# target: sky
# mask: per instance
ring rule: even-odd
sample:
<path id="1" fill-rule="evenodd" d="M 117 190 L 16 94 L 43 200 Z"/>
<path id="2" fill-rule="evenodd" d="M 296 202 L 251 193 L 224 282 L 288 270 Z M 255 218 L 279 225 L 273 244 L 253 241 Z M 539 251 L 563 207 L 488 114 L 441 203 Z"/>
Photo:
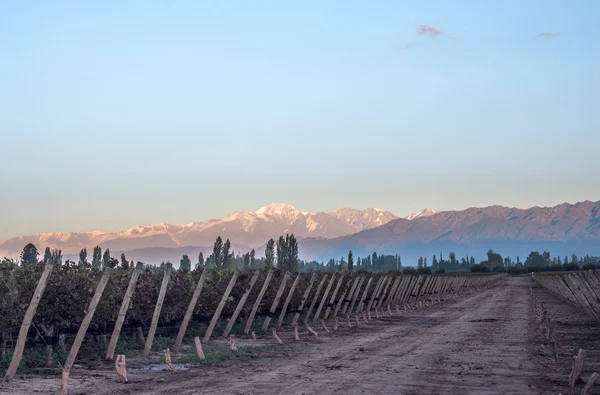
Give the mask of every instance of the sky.
<path id="1" fill-rule="evenodd" d="M 313 213 L 341 207 L 381 207 L 401 216 L 426 208 L 445 210 L 497 204 L 521 207 L 600 199 L 600 110 L 600 1 L 564 1 L 424 1 L 107 1 L 64 1 L 0 2 L 0 145 L 3 151 L 0 172 L 0 239 L 42 232 L 126 229 L 132 225 L 163 222 L 186 223 L 221 217 L 237 210 L 253 210 L 273 202 L 284 202 Z"/>

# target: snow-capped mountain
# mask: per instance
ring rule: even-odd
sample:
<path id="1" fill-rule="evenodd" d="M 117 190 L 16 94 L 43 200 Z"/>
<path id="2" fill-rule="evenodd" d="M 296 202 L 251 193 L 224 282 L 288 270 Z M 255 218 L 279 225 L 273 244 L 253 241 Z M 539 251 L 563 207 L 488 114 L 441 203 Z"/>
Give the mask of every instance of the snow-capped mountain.
<path id="1" fill-rule="evenodd" d="M 426 217 L 430 216 L 436 213 L 436 211 L 431 209 L 425 208 L 425 209 L 419 212 L 413 213 L 405 217 L 405 219 L 409 220 L 413 220 L 417 218 Z"/>
<path id="2" fill-rule="evenodd" d="M 235 250 L 242 251 L 262 246 L 269 238 L 292 232 L 299 238 L 312 237 L 334 238 L 347 235 L 385 224 L 398 217 L 384 210 L 371 208 L 364 210 L 347 208 L 326 212 L 312 213 L 304 212 L 288 204 L 275 203 L 258 209 L 254 212 L 238 211 L 223 218 L 181 225 L 163 223 L 150 225 L 136 226 L 117 232 L 76 232 L 46 233 L 12 238 L 0 243 L 0 255 L 16 257 L 27 243 L 34 243 L 40 251 L 47 247 L 61 249 L 64 254 L 75 254 L 85 247 L 90 249 L 97 245 L 116 251 L 130 251 L 136 249 L 161 248 L 176 248 L 186 246 L 206 247 L 211 245 L 218 236 L 230 239 Z"/>

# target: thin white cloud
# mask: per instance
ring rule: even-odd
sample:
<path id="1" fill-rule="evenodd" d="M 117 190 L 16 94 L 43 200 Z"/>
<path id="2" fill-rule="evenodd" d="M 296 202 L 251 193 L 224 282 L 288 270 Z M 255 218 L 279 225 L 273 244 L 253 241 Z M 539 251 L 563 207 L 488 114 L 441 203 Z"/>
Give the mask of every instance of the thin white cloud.
<path id="1" fill-rule="evenodd" d="M 552 32 L 543 32 L 536 35 L 535 38 L 556 38 L 558 35 L 558 33 Z"/>

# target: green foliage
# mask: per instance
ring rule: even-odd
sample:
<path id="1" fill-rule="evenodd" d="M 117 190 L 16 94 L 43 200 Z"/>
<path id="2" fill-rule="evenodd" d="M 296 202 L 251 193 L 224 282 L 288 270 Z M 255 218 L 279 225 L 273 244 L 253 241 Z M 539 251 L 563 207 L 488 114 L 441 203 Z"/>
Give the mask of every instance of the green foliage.
<path id="1" fill-rule="evenodd" d="M 431 274 L 432 272 L 431 268 L 429 267 L 422 267 L 424 268 L 420 268 L 416 271 L 420 274 Z"/>
<path id="2" fill-rule="evenodd" d="M 476 264 L 471 266 L 470 271 L 473 273 L 485 273 L 490 272 L 490 267 L 485 264 Z"/>
<path id="3" fill-rule="evenodd" d="M 84 248 L 80 251 L 79 258 L 79 263 L 80 265 L 87 266 L 88 262 L 87 261 L 87 250 L 88 249 Z"/>
<path id="4" fill-rule="evenodd" d="M 214 244 L 213 248 L 213 252 L 211 256 L 209 258 L 211 265 L 213 265 L 219 270 L 222 268 L 223 264 L 223 257 L 222 252 L 223 248 L 223 244 L 222 237 L 218 236 Z"/>
<path id="5" fill-rule="evenodd" d="M 353 271 L 354 265 L 353 254 L 351 250 L 350 250 L 348 254 L 348 271 L 351 272 Z"/>
<path id="6" fill-rule="evenodd" d="M 103 267 L 105 267 L 109 266 L 111 258 L 109 249 L 106 249 L 103 255 L 102 259 L 102 263 Z"/>
<path id="7" fill-rule="evenodd" d="M 101 270 L 102 268 L 102 251 L 100 247 L 96 246 L 93 251 L 92 265 L 92 269 L 95 270 Z"/>
<path id="8" fill-rule="evenodd" d="M 279 268 L 285 271 L 294 272 L 298 272 L 298 244 L 294 234 L 288 234 L 284 237 L 280 236 L 277 242 L 277 264 Z"/>
<path id="9" fill-rule="evenodd" d="M 265 266 L 268 268 L 272 268 L 274 265 L 275 252 L 274 251 L 275 242 L 272 238 L 270 239 L 269 239 L 266 245 L 265 252 Z"/>
<path id="10" fill-rule="evenodd" d="M 29 242 L 23 249 L 20 256 L 21 265 L 26 266 L 33 266 L 37 265 L 38 261 L 38 256 L 39 254 L 36 246 Z"/>
<path id="11" fill-rule="evenodd" d="M 191 271 L 191 261 L 188 256 L 189 255 L 183 255 L 182 259 L 180 261 L 180 270 L 183 271 Z"/>
<path id="12" fill-rule="evenodd" d="M 196 270 L 202 270 L 204 267 L 205 266 L 205 262 L 204 257 L 202 252 L 200 252 L 198 257 L 198 261 L 196 265 Z"/>

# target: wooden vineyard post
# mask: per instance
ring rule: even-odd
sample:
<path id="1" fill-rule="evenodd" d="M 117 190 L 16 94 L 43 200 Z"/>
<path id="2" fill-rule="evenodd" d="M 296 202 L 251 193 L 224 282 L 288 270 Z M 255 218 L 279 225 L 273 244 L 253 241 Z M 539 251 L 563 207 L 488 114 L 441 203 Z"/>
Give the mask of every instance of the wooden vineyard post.
<path id="1" fill-rule="evenodd" d="M 392 281 L 393 277 L 388 277 L 388 280 L 385 285 L 379 299 L 376 303 L 376 311 L 380 308 L 382 308 L 385 301 L 388 296 L 388 290 L 390 290 L 390 286 L 392 285 Z"/>
<path id="2" fill-rule="evenodd" d="M 347 306 L 347 303 L 346 298 L 349 297 L 348 290 L 350 289 L 350 285 L 352 281 L 349 280 L 347 284 L 346 284 L 342 293 L 340 296 L 339 300 L 338 300 L 332 315 L 333 319 L 338 317 L 338 313 L 343 305 Z M 357 278 L 356 278 L 354 282 L 356 282 Z"/>
<path id="3" fill-rule="evenodd" d="M 321 280 L 318 286 L 310 306 L 305 316 L 304 324 L 308 324 L 310 316 L 318 299 L 321 289 L 323 286 L 328 276 L 326 273 Z"/>
<path id="4" fill-rule="evenodd" d="M 282 345 L 284 344 L 283 342 L 277 334 L 276 332 L 276 328 L 273 328 L 272 331 L 272 335 L 275 341 L 278 345 Z"/>
<path id="5" fill-rule="evenodd" d="M 387 276 L 383 276 L 385 277 L 380 277 L 379 281 L 376 284 L 375 288 L 367 305 L 366 312 L 368 316 L 369 320 L 371 320 L 371 313 L 370 313 L 376 298 L 377 298 L 382 287 L 387 278 Z"/>
<path id="6" fill-rule="evenodd" d="M 218 306 L 212 318 L 205 334 L 203 338 L 203 342 L 206 343 L 210 338 L 223 309 L 228 299 L 231 292 L 237 281 L 239 275 L 239 271 L 235 271 L 231 278 Z"/>
<path id="7" fill-rule="evenodd" d="M 372 276 L 368 281 L 366 285 L 359 303 L 356 310 L 357 318 L 357 322 L 358 320 L 358 316 L 362 311 L 363 312 L 365 300 L 368 294 L 368 291 L 372 282 L 373 278 Z"/>
<path id="8" fill-rule="evenodd" d="M 385 302 L 385 306 L 387 307 L 390 317 L 391 315 L 392 317 L 391 304 L 397 292 L 400 281 L 400 276 L 398 276 L 395 280 Z"/>
<path id="9" fill-rule="evenodd" d="M 237 345 L 235 339 L 233 335 L 229 337 L 230 350 L 231 348 L 232 353 L 237 353 L 238 351 Z"/>
<path id="10" fill-rule="evenodd" d="M 159 319 L 167 288 L 170 278 L 172 265 L 171 263 L 167 263 L 164 268 L 164 273 L 162 281 L 161 286 L 155 307 L 151 324 L 148 335 L 146 341 L 144 351 L 144 356 L 149 356 Z"/>
<path id="11" fill-rule="evenodd" d="M 278 289 L 277 293 L 273 302 L 270 309 L 270 315 L 266 317 L 261 328 L 264 332 L 267 329 L 272 319 L 271 315 L 275 313 L 277 306 L 282 295 L 284 291 L 288 277 L 289 277 L 289 272 L 285 272 L 284 276 Z"/>
<path id="12" fill-rule="evenodd" d="M 407 290 L 409 287 L 413 277 L 409 275 L 405 275 L 401 281 L 400 286 L 399 284 L 399 289 L 395 302 L 397 312 L 400 304 L 403 304 L 406 311 L 405 297 Z"/>
<path id="13" fill-rule="evenodd" d="M 131 298 L 134 291 L 139 276 L 143 268 L 143 262 L 138 262 L 134 269 L 127 289 L 124 296 L 113 331 L 106 354 L 105 359 L 109 360 L 113 359 L 115 350 L 117 345 L 121 330 L 123 324 L 129 307 Z"/>
<path id="14" fill-rule="evenodd" d="M 289 304 L 290 302 L 296 287 L 300 279 L 301 274 L 297 274 L 296 278 L 295 278 L 289 291 L 285 301 L 277 323 L 277 328 L 281 327 L 282 324 Z"/>
<path id="15" fill-rule="evenodd" d="M 175 371 L 175 369 L 172 363 L 170 352 L 170 349 L 167 348 L 165 351 L 165 362 L 167 369 L 171 371 Z"/>
<path id="16" fill-rule="evenodd" d="M 240 313 L 245 304 L 248 297 L 258 278 L 259 273 L 257 270 L 252 277 L 249 285 L 245 292 L 241 298 L 234 312 L 227 325 L 223 334 L 223 338 L 228 336 Z"/>
<path id="17" fill-rule="evenodd" d="M 273 274 L 273 270 L 269 270 L 266 277 L 262 287 L 256 300 L 254 304 L 249 317 L 246 324 L 244 331 L 245 334 L 248 334 L 251 328 L 254 318 L 262 300 L 267 290 Z"/>
<path id="18" fill-rule="evenodd" d="M 335 299 L 338 293 L 342 283 L 345 275 L 343 274 L 342 274 L 339 279 L 333 293 L 328 306 L 324 314 L 324 318 L 325 320 L 328 318 L 332 308 L 335 302 Z"/>
<path id="19" fill-rule="evenodd" d="M 306 323 L 305 326 L 304 324 L 306 330 L 312 335 L 316 337 L 318 337 L 318 333 Z"/>
<path id="20" fill-rule="evenodd" d="M 574 389 L 575 385 L 580 378 L 583 371 L 584 362 L 586 354 L 586 351 L 582 349 L 579 349 L 578 353 L 572 357 L 572 370 L 569 378 L 570 380 L 570 395 L 574 394 Z"/>
<path id="21" fill-rule="evenodd" d="M 7 380 L 12 380 L 16 374 L 18 367 L 20 363 L 25 345 L 28 332 L 40 301 L 46 287 L 47 281 L 54 267 L 54 262 L 50 261 L 45 264 L 44 270 L 39 280 L 28 308 L 26 312 L 20 328 L 18 337 L 11 362 L 7 370 L 6 375 Z"/>
<path id="22" fill-rule="evenodd" d="M 97 306 L 112 272 L 112 268 L 106 267 L 102 276 L 96 288 L 94 295 L 91 300 L 87 309 L 86 314 L 81 324 L 69 353 L 63 370 L 61 390 L 61 394 L 67 395 L 67 389 L 70 372 L 70 370 L 74 363 L 88 328 L 93 318 Z"/>
<path id="23" fill-rule="evenodd" d="M 314 316 L 313 321 L 313 323 L 317 321 L 319 317 L 326 300 L 328 295 L 335 280 L 335 277 L 336 273 L 334 272 L 326 288 L 318 308 Z"/>
<path id="24" fill-rule="evenodd" d="M 196 306 L 204 284 L 206 279 L 209 272 L 209 269 L 205 267 L 202 272 L 195 289 L 185 314 L 181 325 L 178 332 L 175 343 L 175 348 L 179 348 L 181 345 L 186 332 L 194 310 Z"/>
<path id="25" fill-rule="evenodd" d="M 117 377 L 118 381 L 123 382 L 127 382 L 127 375 L 126 364 L 125 355 L 119 354 L 121 355 L 117 355 L 117 358 L 115 362 L 115 366 L 117 373 Z"/>
<path id="26" fill-rule="evenodd" d="M 195 337 L 194 340 L 196 350 L 198 358 L 201 360 L 203 360 L 205 359 L 205 355 L 203 351 L 202 345 L 199 337 Z"/>
<path id="27" fill-rule="evenodd" d="M 582 395 L 589 395 L 589 392 L 598 381 L 598 380 L 600 376 L 598 373 L 593 373 L 582 391 Z"/>
<path id="28" fill-rule="evenodd" d="M 365 279 L 366 278 L 361 276 L 357 286 L 354 291 L 354 293 L 352 296 L 352 300 L 349 305 L 347 304 L 344 308 L 342 314 L 346 313 L 348 317 L 352 312 L 356 303 L 360 290 Z"/>
<path id="29" fill-rule="evenodd" d="M 316 272 L 313 272 L 310 279 L 309 284 L 305 291 L 302 298 L 301 303 L 297 311 L 294 315 L 292 322 L 292 326 L 296 325 L 297 328 L 297 322 L 304 307 L 306 301 L 309 295 L 313 285 L 316 278 Z"/>
<path id="30" fill-rule="evenodd" d="M 297 324 L 293 324 L 294 335 L 294 339 L 297 341 L 301 340 L 299 339 L 298 330 L 298 326 Z"/>

